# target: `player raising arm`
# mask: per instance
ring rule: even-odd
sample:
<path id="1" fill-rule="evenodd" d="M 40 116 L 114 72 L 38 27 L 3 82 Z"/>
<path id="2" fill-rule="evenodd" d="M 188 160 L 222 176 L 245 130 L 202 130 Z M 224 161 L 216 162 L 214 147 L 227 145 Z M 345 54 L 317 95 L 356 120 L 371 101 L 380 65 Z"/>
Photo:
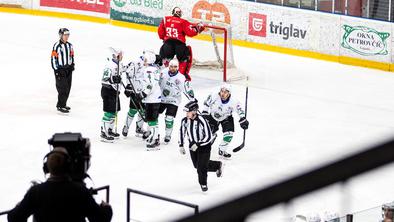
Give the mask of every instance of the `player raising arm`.
<path id="1" fill-rule="evenodd" d="M 221 86 L 219 93 L 214 93 L 208 96 L 208 97 L 204 102 L 203 115 L 206 115 L 213 132 L 215 134 L 218 130 L 220 124 L 222 127 L 223 135 L 223 139 L 219 146 L 219 156 L 226 158 L 230 158 L 231 154 L 227 153 L 226 151 L 233 137 L 234 129 L 234 119 L 232 114 L 235 110 L 240 118 L 239 122 L 242 129 L 248 129 L 249 123 L 245 116 L 245 112 L 242 107 L 239 101 L 232 97 L 231 92 L 231 85 L 225 84 Z"/>

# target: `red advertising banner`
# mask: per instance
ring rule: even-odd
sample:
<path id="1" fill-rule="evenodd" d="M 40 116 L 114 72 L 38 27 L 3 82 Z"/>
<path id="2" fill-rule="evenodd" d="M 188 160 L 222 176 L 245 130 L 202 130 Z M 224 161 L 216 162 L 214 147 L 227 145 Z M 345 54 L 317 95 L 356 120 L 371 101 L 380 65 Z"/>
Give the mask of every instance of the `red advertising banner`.
<path id="1" fill-rule="evenodd" d="M 249 13 L 249 33 L 247 34 L 262 37 L 266 37 L 266 30 L 267 16 L 263 14 L 253 13 Z"/>
<path id="2" fill-rule="evenodd" d="M 52 7 L 68 9 L 72 9 L 86 11 L 102 13 L 109 14 L 110 8 L 110 0 L 40 0 L 40 6 Z"/>

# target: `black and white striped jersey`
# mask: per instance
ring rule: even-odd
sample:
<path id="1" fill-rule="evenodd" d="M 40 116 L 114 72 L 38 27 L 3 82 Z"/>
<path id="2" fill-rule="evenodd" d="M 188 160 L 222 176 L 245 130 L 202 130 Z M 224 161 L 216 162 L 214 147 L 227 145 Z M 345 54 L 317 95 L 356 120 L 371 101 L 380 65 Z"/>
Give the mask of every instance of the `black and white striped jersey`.
<path id="1" fill-rule="evenodd" d="M 189 143 L 189 147 L 193 144 L 195 143 L 201 146 L 209 145 L 209 144 L 213 142 L 215 138 L 212 134 L 212 132 L 209 124 L 207 120 L 202 116 L 197 114 L 196 118 L 192 120 L 186 117 L 182 119 L 180 130 L 180 136 L 179 145 L 182 146 L 184 145 L 184 138 L 187 134 Z"/>
<path id="2" fill-rule="evenodd" d="M 67 43 L 63 43 L 63 42 L 59 40 L 59 41 L 55 43 L 52 50 L 51 59 L 51 63 L 52 67 L 55 71 L 59 69 L 60 68 L 74 64 L 74 52 L 72 44 L 68 42 Z"/>

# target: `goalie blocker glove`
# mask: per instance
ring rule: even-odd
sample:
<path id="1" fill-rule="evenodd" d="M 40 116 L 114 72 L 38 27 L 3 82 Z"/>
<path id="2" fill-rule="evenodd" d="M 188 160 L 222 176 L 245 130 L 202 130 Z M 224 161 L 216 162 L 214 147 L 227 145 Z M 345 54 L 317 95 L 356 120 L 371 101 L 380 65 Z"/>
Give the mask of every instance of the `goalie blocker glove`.
<path id="1" fill-rule="evenodd" d="M 248 129 L 249 124 L 248 120 L 244 117 L 242 117 L 241 119 L 240 117 L 239 124 L 240 122 L 240 127 L 245 130 Z"/>

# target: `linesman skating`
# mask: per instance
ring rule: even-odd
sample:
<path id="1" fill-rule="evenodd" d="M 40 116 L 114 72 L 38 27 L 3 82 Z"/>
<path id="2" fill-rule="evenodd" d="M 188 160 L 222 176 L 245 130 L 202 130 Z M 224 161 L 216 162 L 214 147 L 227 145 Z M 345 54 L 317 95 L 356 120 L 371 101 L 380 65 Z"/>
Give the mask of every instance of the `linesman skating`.
<path id="1" fill-rule="evenodd" d="M 54 45 L 52 50 L 51 59 L 51 64 L 54 71 L 56 82 L 56 86 L 58 93 L 58 100 L 56 106 L 58 111 L 62 113 L 69 113 L 70 108 L 67 104 L 72 82 L 72 73 L 74 70 L 74 52 L 72 44 L 68 40 L 70 32 L 67 28 L 61 28 L 58 33 L 60 38 Z"/>
<path id="2" fill-rule="evenodd" d="M 216 172 L 217 177 L 221 177 L 223 170 L 223 166 L 222 162 L 218 161 L 214 161 L 210 160 L 211 146 L 215 139 L 215 137 L 212 133 L 210 126 L 207 120 L 203 116 L 198 114 L 198 102 L 195 100 L 191 101 L 185 105 L 184 111 L 186 111 L 186 117 L 181 121 L 180 136 L 179 145 L 181 154 L 185 154 L 184 143 L 184 138 L 186 134 L 189 142 L 190 155 L 194 166 L 197 170 L 199 183 L 203 192 L 205 192 L 208 190 L 207 181 L 207 172 Z"/>

